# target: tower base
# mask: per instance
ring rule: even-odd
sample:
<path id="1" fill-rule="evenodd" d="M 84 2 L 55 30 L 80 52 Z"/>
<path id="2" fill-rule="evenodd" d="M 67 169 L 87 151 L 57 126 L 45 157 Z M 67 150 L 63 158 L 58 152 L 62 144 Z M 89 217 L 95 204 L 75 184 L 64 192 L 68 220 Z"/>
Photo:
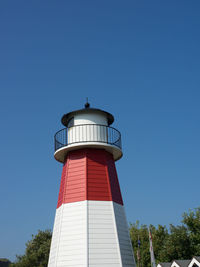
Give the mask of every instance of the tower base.
<path id="1" fill-rule="evenodd" d="M 49 262 L 47 267 L 112 267 L 135 267 L 134 258 L 124 209 L 122 205 L 109 201 L 85 201 L 64 204 L 57 209 L 56 214 L 53 232 Z"/>

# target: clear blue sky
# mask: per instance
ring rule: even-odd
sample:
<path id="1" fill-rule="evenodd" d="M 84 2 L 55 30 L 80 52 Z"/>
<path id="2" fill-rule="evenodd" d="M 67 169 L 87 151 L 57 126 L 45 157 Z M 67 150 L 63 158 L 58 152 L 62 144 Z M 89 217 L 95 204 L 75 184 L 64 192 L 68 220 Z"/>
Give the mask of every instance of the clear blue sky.
<path id="1" fill-rule="evenodd" d="M 61 127 L 60 118 L 64 113 L 83 107 L 87 95 L 92 106 L 109 111 L 115 116 L 114 126 L 120 130 L 122 134 L 124 156 L 117 164 L 118 173 L 129 222 L 139 221 L 144 224 L 179 224 L 184 211 L 199 206 L 200 170 L 200 57 L 200 1 L 169 0 L 165 1 L 156 0 L 148 1 L 131 0 L 71 1 L 8 0 L 0 2 L 0 119 L 1 123 L 0 140 L 0 175 L 1 179 L 0 194 L 0 257 L 7 257 L 13 260 L 16 254 L 23 254 L 26 241 L 40 229 L 52 228 L 53 225 L 62 166 L 53 159 L 53 136 Z"/>

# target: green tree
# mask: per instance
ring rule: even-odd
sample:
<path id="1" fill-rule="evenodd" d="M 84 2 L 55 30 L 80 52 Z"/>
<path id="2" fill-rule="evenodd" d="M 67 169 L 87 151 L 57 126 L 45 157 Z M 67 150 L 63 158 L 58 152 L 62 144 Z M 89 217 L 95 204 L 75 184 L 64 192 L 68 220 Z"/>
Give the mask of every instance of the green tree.
<path id="1" fill-rule="evenodd" d="M 32 240 L 28 241 L 26 244 L 26 250 L 24 255 L 22 256 L 17 255 L 17 259 L 15 263 L 11 264 L 11 267 L 46 267 L 48 263 L 49 253 L 52 234 L 50 230 L 48 230 L 42 231 L 40 229 L 36 235 L 32 235 Z"/>
<path id="2" fill-rule="evenodd" d="M 189 235 L 191 243 L 191 256 L 200 255 L 200 207 L 199 207 L 193 210 L 189 210 L 189 212 L 183 214 L 183 218 L 182 222 L 185 226 L 186 225 Z"/>
<path id="3" fill-rule="evenodd" d="M 149 248 L 149 244 L 148 229 L 146 225 L 141 225 L 141 227 L 138 221 L 134 224 L 131 224 L 130 227 L 130 235 L 134 251 L 134 254 L 137 265 L 138 267 L 138 255 L 139 253 L 140 265 L 140 266 L 151 267 L 150 260 Z M 140 241 L 140 248 L 138 248 L 138 238 Z"/>
<path id="4" fill-rule="evenodd" d="M 165 226 L 159 225 L 157 227 L 150 225 L 152 235 L 154 252 L 155 256 L 157 262 L 169 262 L 175 259 L 190 259 L 194 256 L 200 255 L 200 207 L 183 214 L 182 224 L 177 226 L 170 224 L 169 229 Z M 138 263 L 137 257 L 138 245 L 138 236 L 141 242 L 140 251 L 140 267 L 150 267 L 149 239 L 148 236 L 148 227 L 145 225 L 140 225 L 138 221 L 134 224 L 130 224 L 130 234 L 134 250 L 136 262 Z"/>
<path id="5" fill-rule="evenodd" d="M 157 229 L 155 226 L 151 225 L 150 224 L 151 235 L 152 233 L 153 244 L 154 252 L 156 261 L 159 262 L 166 262 L 168 261 L 168 257 L 166 255 L 166 248 L 167 250 L 166 243 L 167 238 L 168 240 L 169 234 L 166 226 L 158 225 Z"/>
<path id="6" fill-rule="evenodd" d="M 130 224 L 130 236 L 131 238 L 134 251 L 134 256 L 138 267 L 138 240 L 139 238 L 141 244 L 139 250 L 140 250 L 139 255 L 140 253 L 140 266 L 143 267 L 151 267 L 150 255 L 150 251 L 149 236 L 148 227 L 145 225 L 141 225 L 141 227 L 138 221 L 134 224 Z M 154 252 L 157 262 L 163 261 L 163 259 L 167 260 L 167 257 L 165 251 L 165 244 L 167 239 L 169 235 L 167 228 L 164 226 L 158 225 L 157 229 L 155 226 L 151 225 L 149 226 L 152 235 Z"/>
<path id="7" fill-rule="evenodd" d="M 170 233 L 168 237 L 165 241 L 164 243 L 165 245 L 165 253 L 163 253 L 164 259 L 166 259 L 168 262 L 173 260 L 176 259 L 188 259 L 192 258 L 192 253 L 190 237 L 188 233 L 187 227 L 183 226 L 185 225 L 177 226 L 170 225 Z M 163 258 L 160 259 L 163 261 Z"/>

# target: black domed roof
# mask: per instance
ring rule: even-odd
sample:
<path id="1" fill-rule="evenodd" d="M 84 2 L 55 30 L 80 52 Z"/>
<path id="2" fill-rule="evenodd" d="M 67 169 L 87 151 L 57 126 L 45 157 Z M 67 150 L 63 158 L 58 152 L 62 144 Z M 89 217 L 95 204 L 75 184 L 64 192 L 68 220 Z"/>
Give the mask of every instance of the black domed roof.
<path id="1" fill-rule="evenodd" d="M 84 109 L 82 109 L 73 111 L 63 115 L 63 117 L 61 119 L 62 124 L 67 127 L 69 120 L 76 114 L 93 113 L 102 113 L 107 116 L 108 121 L 108 125 L 111 125 L 114 121 L 114 116 L 111 114 L 103 110 L 94 108 L 90 108 L 89 102 L 88 104 L 87 102 Z"/>

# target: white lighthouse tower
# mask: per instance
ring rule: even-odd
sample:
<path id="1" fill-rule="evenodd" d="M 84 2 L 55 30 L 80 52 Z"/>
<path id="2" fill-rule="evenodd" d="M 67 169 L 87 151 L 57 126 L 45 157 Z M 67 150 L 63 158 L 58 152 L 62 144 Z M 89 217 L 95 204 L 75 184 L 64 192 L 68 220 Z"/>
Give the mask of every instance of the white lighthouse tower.
<path id="1" fill-rule="evenodd" d="M 136 267 L 127 223 L 115 165 L 115 161 L 122 157 L 121 142 L 121 135 L 119 131 L 109 126 L 114 122 L 114 117 L 109 113 L 99 109 L 90 108 L 90 106 L 87 102 L 84 109 L 74 111 L 64 115 L 61 120 L 65 128 L 56 133 L 55 138 L 55 159 L 63 164 L 63 168 L 54 225 L 48 267 Z"/>

